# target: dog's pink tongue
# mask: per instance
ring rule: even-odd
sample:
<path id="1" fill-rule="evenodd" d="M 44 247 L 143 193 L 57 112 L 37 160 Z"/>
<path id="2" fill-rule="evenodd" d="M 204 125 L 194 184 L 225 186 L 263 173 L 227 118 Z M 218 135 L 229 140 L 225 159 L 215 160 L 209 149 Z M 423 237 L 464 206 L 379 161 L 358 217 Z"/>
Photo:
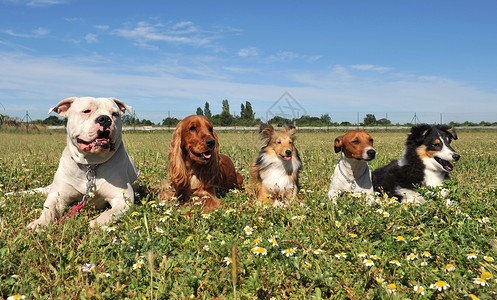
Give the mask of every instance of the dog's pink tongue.
<path id="1" fill-rule="evenodd" d="M 208 159 L 213 155 L 210 153 L 205 153 L 203 154 L 204 158 Z"/>
<path id="2" fill-rule="evenodd" d="M 292 159 L 292 157 L 290 156 L 285 156 L 284 159 L 287 160 L 287 161 Z"/>

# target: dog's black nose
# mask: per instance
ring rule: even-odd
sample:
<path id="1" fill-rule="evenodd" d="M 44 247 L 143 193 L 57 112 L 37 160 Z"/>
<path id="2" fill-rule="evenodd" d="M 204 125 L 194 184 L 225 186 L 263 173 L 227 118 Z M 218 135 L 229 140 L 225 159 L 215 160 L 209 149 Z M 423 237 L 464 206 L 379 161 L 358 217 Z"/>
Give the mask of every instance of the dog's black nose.
<path id="1" fill-rule="evenodd" d="M 374 149 L 371 149 L 367 151 L 367 153 L 368 157 L 373 158 L 375 157 L 376 153 Z"/>
<path id="2" fill-rule="evenodd" d="M 215 142 L 216 143 L 214 139 L 209 138 L 208 140 L 207 138 L 205 142 L 206 144 L 209 148 L 213 148 L 215 146 Z"/>
<path id="3" fill-rule="evenodd" d="M 100 125 L 105 128 L 109 128 L 111 126 L 112 122 L 111 118 L 110 117 L 105 115 L 102 115 L 97 118 L 96 117 L 95 123 L 96 123 Z"/>
<path id="4" fill-rule="evenodd" d="M 460 155 L 456 153 L 452 155 L 452 156 L 454 160 L 454 161 L 458 161 L 460 159 Z"/>
<path id="5" fill-rule="evenodd" d="M 287 157 L 291 156 L 292 155 L 292 151 L 290 150 L 286 150 L 285 153 Z"/>

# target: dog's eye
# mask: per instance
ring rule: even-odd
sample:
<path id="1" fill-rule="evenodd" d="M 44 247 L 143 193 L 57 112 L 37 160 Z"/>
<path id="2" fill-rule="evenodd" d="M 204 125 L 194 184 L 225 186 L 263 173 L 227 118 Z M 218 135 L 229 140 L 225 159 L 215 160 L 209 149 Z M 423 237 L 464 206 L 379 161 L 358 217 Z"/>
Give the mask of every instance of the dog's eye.
<path id="1" fill-rule="evenodd" d="M 277 141 L 278 144 L 281 144 L 281 141 Z"/>
<path id="2" fill-rule="evenodd" d="M 293 144 L 293 142 L 291 141 L 289 141 L 289 144 Z"/>
<path id="3" fill-rule="evenodd" d="M 193 132 L 194 131 L 196 131 L 196 127 L 194 126 L 192 126 L 188 129 Z"/>
<path id="4" fill-rule="evenodd" d="M 211 126 L 209 129 L 210 134 L 211 133 L 213 133 L 213 128 Z"/>
<path id="5" fill-rule="evenodd" d="M 369 142 L 373 143 L 375 141 L 372 139 L 370 139 Z"/>
<path id="6" fill-rule="evenodd" d="M 113 117 L 117 117 L 118 115 L 118 113 L 117 112 L 113 112 L 112 115 Z"/>
<path id="7" fill-rule="evenodd" d="M 361 143 L 358 141 L 360 140 L 354 140 L 350 143 L 357 144 Z"/>
<path id="8" fill-rule="evenodd" d="M 86 114 L 91 113 L 91 110 L 90 109 L 87 109 L 82 112 Z"/>

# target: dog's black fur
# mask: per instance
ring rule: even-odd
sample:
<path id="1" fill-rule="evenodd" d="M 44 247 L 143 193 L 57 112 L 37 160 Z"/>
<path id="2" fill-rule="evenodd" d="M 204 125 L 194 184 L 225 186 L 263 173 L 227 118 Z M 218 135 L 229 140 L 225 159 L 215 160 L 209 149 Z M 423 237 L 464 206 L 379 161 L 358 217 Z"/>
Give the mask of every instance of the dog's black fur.
<path id="1" fill-rule="evenodd" d="M 427 124 L 422 124 L 412 127 L 407 139 L 403 156 L 401 160 L 394 160 L 389 164 L 372 171 L 372 181 L 375 192 L 382 192 L 391 197 L 397 197 L 400 201 L 404 197 L 396 191 L 400 188 L 413 190 L 415 185 L 430 185 L 427 179 L 426 166 L 421 157 L 433 157 L 429 163 L 438 164 L 437 169 L 431 176 L 436 177 L 441 181 L 448 178 L 448 172 L 452 171 L 453 167 L 448 160 L 433 156 L 445 147 L 453 152 L 451 161 L 457 161 L 460 157 L 450 146 L 450 141 L 458 139 L 453 127 L 446 125 L 441 125 L 431 126 Z"/>

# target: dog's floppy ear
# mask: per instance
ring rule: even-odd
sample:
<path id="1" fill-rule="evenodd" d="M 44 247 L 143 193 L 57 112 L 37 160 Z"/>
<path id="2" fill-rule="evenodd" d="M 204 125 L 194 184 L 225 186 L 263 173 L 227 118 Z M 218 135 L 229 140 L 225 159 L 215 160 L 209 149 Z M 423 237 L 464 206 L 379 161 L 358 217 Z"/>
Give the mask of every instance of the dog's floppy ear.
<path id="1" fill-rule="evenodd" d="M 168 174 L 172 183 L 175 188 L 181 188 L 185 185 L 188 184 L 187 179 L 187 175 L 186 168 L 182 154 L 182 150 L 181 146 L 182 140 L 181 136 L 182 134 L 182 126 L 184 126 L 184 121 L 178 122 L 178 124 L 173 134 L 169 149 L 169 153 L 168 158 L 169 162 L 168 169 Z"/>
<path id="2" fill-rule="evenodd" d="M 65 117 L 68 110 L 74 101 L 78 97 L 69 97 L 71 98 L 67 98 L 61 101 L 54 107 L 50 109 L 49 108 L 48 114 L 52 113 L 50 112 L 55 112 L 60 115 L 60 116 Z"/>
<path id="3" fill-rule="evenodd" d="M 261 134 L 261 138 L 263 142 L 264 145 L 268 145 L 274 132 L 274 128 L 270 125 L 264 123 L 260 125 L 259 133 Z"/>
<path id="4" fill-rule="evenodd" d="M 111 97 L 110 99 L 114 101 L 118 106 L 121 112 L 121 116 L 122 115 L 127 111 L 131 114 L 132 114 L 132 107 L 126 104 L 120 100 L 116 98 Z"/>
<path id="5" fill-rule="evenodd" d="M 436 127 L 441 130 L 445 132 L 451 136 L 453 138 L 451 139 L 457 140 L 458 138 L 456 133 L 454 127 L 447 125 L 437 125 Z"/>
<path id="6" fill-rule="evenodd" d="M 420 125 L 413 126 L 409 134 L 408 139 L 412 139 L 413 140 L 418 144 L 420 144 L 428 133 L 431 131 L 432 127 L 428 124 L 418 124 Z"/>
<path id="7" fill-rule="evenodd" d="M 334 142 L 334 146 L 335 152 L 336 153 L 340 152 L 342 150 L 343 142 L 343 136 L 338 136 L 340 137 L 335 138 Z"/>

